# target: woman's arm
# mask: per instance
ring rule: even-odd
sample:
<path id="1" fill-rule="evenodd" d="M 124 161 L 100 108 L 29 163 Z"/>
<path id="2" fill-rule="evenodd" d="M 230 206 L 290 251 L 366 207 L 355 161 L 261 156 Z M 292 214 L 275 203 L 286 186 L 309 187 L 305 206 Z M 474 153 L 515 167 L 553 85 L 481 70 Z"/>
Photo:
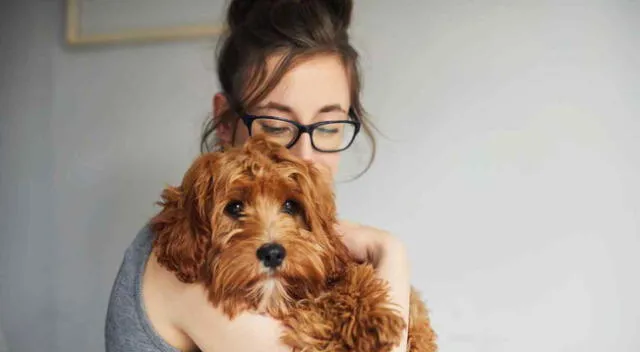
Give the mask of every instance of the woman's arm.
<path id="1" fill-rule="evenodd" d="M 245 313 L 230 321 L 220 309 L 214 308 L 208 300 L 205 288 L 200 285 L 182 283 L 170 272 L 160 266 L 152 255 L 148 263 L 144 279 L 143 296 L 146 310 L 154 328 L 166 341 L 180 350 L 191 351 L 197 347 L 204 352 L 232 351 L 245 352 L 273 351 L 280 352 L 291 352 L 290 348 L 281 343 L 279 338 L 283 331 L 281 324 L 272 318 L 255 314 Z"/>
<path id="2" fill-rule="evenodd" d="M 280 352 L 289 352 L 292 350 L 280 342 L 280 337 L 283 331 L 280 323 L 269 317 L 250 313 L 242 313 L 232 320 L 228 320 L 222 313 L 210 307 L 204 307 L 196 311 L 186 326 L 189 335 L 197 346 L 204 352 L 219 352 L 228 351 L 251 352 L 271 351 Z"/>
<path id="3" fill-rule="evenodd" d="M 409 266 L 405 248 L 398 240 L 388 235 L 382 250 L 378 271 L 380 277 L 389 282 L 391 294 L 391 300 L 398 306 L 407 326 L 403 332 L 401 343 L 398 347 L 394 349 L 394 352 L 403 352 L 407 351 L 408 333 L 410 294 L 411 288 Z"/>

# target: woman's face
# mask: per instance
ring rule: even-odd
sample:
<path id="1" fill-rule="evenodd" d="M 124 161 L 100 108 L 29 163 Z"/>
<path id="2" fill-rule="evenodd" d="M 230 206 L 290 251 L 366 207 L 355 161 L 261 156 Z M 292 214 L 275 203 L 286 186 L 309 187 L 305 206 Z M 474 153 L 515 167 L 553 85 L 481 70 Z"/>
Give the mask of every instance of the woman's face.
<path id="1" fill-rule="evenodd" d="M 310 58 L 300 63 L 291 69 L 271 92 L 258 105 L 256 109 L 248 112 L 253 115 L 270 116 L 287 119 L 306 125 L 321 121 L 334 120 L 348 120 L 348 112 L 350 105 L 350 91 L 347 73 L 339 58 L 328 55 L 323 55 Z M 294 145 L 290 147 L 290 151 L 301 158 L 311 161 L 316 165 L 335 176 L 338 169 L 340 153 L 324 153 L 314 149 L 309 134 L 303 133 Z M 237 145 L 244 143 L 249 137 L 249 131 L 243 122 L 238 120 L 235 130 L 235 136 L 232 136 L 234 126 L 220 126 L 217 131 L 220 140 L 230 143 L 232 140 Z M 226 103 L 224 96 L 218 93 L 214 100 L 214 111 L 219 112 Z M 318 132 L 314 137 L 314 141 L 319 144 L 321 136 Z"/>

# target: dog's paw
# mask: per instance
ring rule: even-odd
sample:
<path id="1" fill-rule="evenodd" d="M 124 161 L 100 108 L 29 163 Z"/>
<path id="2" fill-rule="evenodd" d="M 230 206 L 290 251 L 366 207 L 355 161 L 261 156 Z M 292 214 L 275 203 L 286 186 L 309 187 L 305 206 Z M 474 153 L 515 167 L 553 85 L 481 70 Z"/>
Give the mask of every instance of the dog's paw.
<path id="1" fill-rule="evenodd" d="M 389 351 L 399 344 L 403 330 L 406 325 L 397 308 L 391 304 L 388 285 L 382 280 L 377 277 L 375 271 L 371 265 L 353 265 L 348 271 L 344 281 L 335 287 L 333 296 L 340 301 L 340 312 L 342 316 L 340 335 L 351 351 Z"/>
<path id="2" fill-rule="evenodd" d="M 309 300 L 299 301 L 296 308 L 288 315 L 281 320 L 286 328 L 285 332 L 282 338 L 283 343 L 292 348 L 293 351 L 298 352 L 344 351 L 338 347 L 333 337 L 336 327 L 331 320 L 327 320 L 325 313 L 317 309 L 313 301 Z"/>
<path id="3" fill-rule="evenodd" d="M 410 319 L 408 331 L 408 351 L 413 352 L 436 352 L 438 348 L 436 341 L 437 336 L 431 325 L 429 316 L 429 312 L 424 301 L 422 300 L 418 291 L 412 286 L 410 305 Z"/>
<path id="4" fill-rule="evenodd" d="M 352 265 L 343 279 L 333 284 L 330 290 L 318 297 L 300 301 L 292 311 L 292 314 L 284 319 L 285 325 L 289 328 L 283 341 L 296 350 L 307 351 L 350 351 L 354 352 L 389 351 L 399 344 L 403 330 L 406 326 L 404 321 L 396 309 L 390 303 L 387 285 L 375 276 L 374 268 L 367 265 Z"/>

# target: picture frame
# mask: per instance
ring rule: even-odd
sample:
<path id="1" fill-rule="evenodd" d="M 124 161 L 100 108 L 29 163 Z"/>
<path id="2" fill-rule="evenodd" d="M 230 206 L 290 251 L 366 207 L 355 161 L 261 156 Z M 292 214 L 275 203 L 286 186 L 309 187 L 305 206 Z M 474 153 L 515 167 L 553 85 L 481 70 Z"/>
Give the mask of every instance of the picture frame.
<path id="1" fill-rule="evenodd" d="M 182 40 L 215 37 L 223 33 L 224 27 L 214 12 L 220 13 L 223 7 L 223 1 L 184 0 L 66 0 L 66 43 L 73 46 L 141 42 Z M 161 11 L 156 11 L 158 4 L 164 4 L 164 13 L 169 15 L 157 23 L 153 23 L 146 14 L 156 14 Z M 135 23 L 134 18 L 140 19 L 147 23 L 141 24 Z M 112 24 L 106 23 L 108 18 L 114 19 Z M 100 13 L 108 13 L 101 17 Z"/>

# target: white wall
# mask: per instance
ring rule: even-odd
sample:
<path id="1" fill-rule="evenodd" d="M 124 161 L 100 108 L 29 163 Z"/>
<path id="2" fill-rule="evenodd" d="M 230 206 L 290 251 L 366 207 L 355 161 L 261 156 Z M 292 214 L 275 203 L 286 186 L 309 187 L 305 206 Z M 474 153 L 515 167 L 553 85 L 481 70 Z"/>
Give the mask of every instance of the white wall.
<path id="1" fill-rule="evenodd" d="M 345 217 L 389 229 L 409 244 L 415 284 L 426 294 L 444 351 L 640 351 L 639 256 L 640 228 L 640 130 L 640 3 L 632 1 L 407 1 L 358 1 L 353 32 L 365 61 L 365 102 L 388 139 L 381 138 L 377 162 L 369 173 L 357 181 L 338 185 L 341 210 Z M 216 87 L 212 61 L 213 42 L 173 43 L 69 50 L 61 45 L 62 2 L 17 0 L 0 5 L 0 322 L 10 351 L 103 351 L 103 322 L 109 290 L 125 247 L 150 214 L 163 184 L 176 182 L 197 151 L 199 130 Z"/>

